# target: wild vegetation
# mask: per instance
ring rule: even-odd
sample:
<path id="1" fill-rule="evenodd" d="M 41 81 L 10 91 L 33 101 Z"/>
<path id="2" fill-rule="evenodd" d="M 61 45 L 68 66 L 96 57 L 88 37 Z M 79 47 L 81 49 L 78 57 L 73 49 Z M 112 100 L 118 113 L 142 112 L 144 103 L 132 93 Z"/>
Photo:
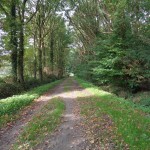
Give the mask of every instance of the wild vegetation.
<path id="1" fill-rule="evenodd" d="M 89 138 L 96 131 L 100 131 L 102 134 L 95 133 L 97 141 L 107 148 L 107 142 L 114 141 L 115 149 L 142 149 L 146 150 L 150 147 L 149 143 L 150 135 L 149 131 L 150 95 L 150 4 L 149 0 L 50 0 L 0 0 L 0 127 L 4 127 L 13 121 L 20 117 L 20 113 L 22 109 L 29 105 L 37 98 L 60 82 L 62 78 L 75 74 L 76 78 L 67 80 L 68 85 L 64 86 L 62 92 L 67 93 L 71 92 L 74 79 L 78 81 L 81 86 L 91 92 L 93 96 L 88 97 L 84 95 L 78 98 L 78 102 L 87 124 L 90 128 L 90 133 Z M 39 140 L 45 136 L 40 133 L 52 132 L 56 126 L 60 121 L 60 117 L 64 109 L 64 105 L 61 100 L 56 98 L 46 106 L 42 110 L 29 124 L 20 136 L 15 148 L 21 146 L 27 146 L 27 148 L 37 145 Z M 38 124 L 42 127 L 40 131 Z M 24 143 L 24 140 L 31 144 Z"/>
<path id="2" fill-rule="evenodd" d="M 105 85 L 109 86 L 108 90 L 114 89 L 113 91 L 117 94 L 121 95 L 119 91 L 127 91 L 127 93 L 122 96 L 127 97 L 140 91 L 149 91 L 150 87 L 150 69 L 149 32 L 149 0 L 137 0 L 133 1 L 123 0 L 112 1 L 106 0 L 101 1 L 97 0 L 79 1 L 55 1 L 39 0 L 35 1 L 25 0 L 21 1 L 19 0 L 5 1 L 1 0 L 0 7 L 1 29 L 4 33 L 1 37 L 1 67 L 11 64 L 11 79 L 6 82 L 11 82 L 25 84 L 28 78 L 37 79 L 41 81 L 46 80 L 48 76 L 56 76 L 60 78 L 68 72 L 73 72 L 78 76 L 94 83 L 100 86 Z M 9 86 L 3 84 L 3 86 Z"/>
<path id="3" fill-rule="evenodd" d="M 20 84 L 24 87 L 26 87 L 28 80 L 34 80 L 35 83 L 37 78 L 40 82 L 52 80 L 54 77 L 61 78 L 64 76 L 65 72 L 67 56 L 69 52 L 68 44 L 70 43 L 70 32 L 66 29 L 64 20 L 58 13 L 60 6 L 59 1 L 51 1 L 51 2 L 44 0 L 45 1 L 37 0 L 38 1 L 25 0 L 22 1 L 18 0 L 2 1 L 0 3 L 0 14 L 1 24 L 0 24 L 2 36 L 1 37 L 1 67 L 6 66 L 6 61 L 8 66 L 12 65 L 11 66 L 11 74 L 4 80 L 8 83 L 12 83 Z M 9 85 L 3 83 L 3 88 L 4 86 L 8 87 Z M 10 96 L 9 94 L 5 96 Z M 27 85 L 30 86 L 30 83 Z"/>
<path id="4" fill-rule="evenodd" d="M 37 86 L 62 78 L 66 73 L 66 68 L 67 58 L 69 51 L 69 45 L 71 41 L 71 37 L 70 32 L 66 28 L 64 19 L 59 14 L 60 6 L 60 2 L 55 0 L 50 2 L 46 0 L 43 1 L 39 0 L 35 1 L 27 0 L 19 1 L 21 0 L 12 0 L 4 1 L 6 0 L 0 2 L 0 14 L 1 24 L 0 22 L 1 33 L 0 60 L 1 58 L 0 72 L 4 75 L 0 80 L 0 98 L 5 98 L 19 93 L 30 89 Z"/>
<path id="5" fill-rule="evenodd" d="M 72 63 L 72 67 L 77 75 L 82 78 L 90 81 L 94 83 L 99 86 L 106 85 L 111 87 L 107 89 L 109 90 L 115 88 L 114 92 L 119 95 L 119 91 L 128 91 L 129 94 L 124 95 L 124 98 L 133 93 L 136 93 L 140 91 L 149 91 L 150 87 L 150 47 L 149 34 L 150 30 L 149 25 L 149 12 L 150 6 L 148 0 L 130 0 L 132 1 L 124 0 L 119 0 L 113 1 L 107 0 L 97 1 L 99 0 L 93 1 L 91 0 L 87 1 L 81 1 L 83 2 L 76 1 L 70 4 L 72 9 L 76 10 L 75 11 L 73 16 L 69 18 L 71 22 L 74 27 L 74 41 L 76 44 L 76 48 L 73 53 L 74 57 L 71 58 Z"/>
<path id="6" fill-rule="evenodd" d="M 40 86 L 29 91 L 24 93 L 3 99 L 0 100 L 0 128 L 6 125 L 6 124 L 15 120 L 19 117 L 21 116 L 19 115 L 22 108 L 25 108 L 23 107 L 27 106 L 33 102 L 34 100 L 35 99 L 39 97 L 50 89 L 52 88 L 59 83 L 60 83 L 60 81 L 56 81 L 54 82 Z"/>

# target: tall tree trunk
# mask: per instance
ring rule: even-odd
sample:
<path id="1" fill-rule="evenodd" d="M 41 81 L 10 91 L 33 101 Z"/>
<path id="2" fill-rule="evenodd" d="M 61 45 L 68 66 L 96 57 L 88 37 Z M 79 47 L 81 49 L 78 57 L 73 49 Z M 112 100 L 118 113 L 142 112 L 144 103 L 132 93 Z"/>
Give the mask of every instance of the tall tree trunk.
<path id="1" fill-rule="evenodd" d="M 41 27 L 39 30 L 39 39 L 38 52 L 38 62 L 39 60 L 38 68 L 39 74 L 39 78 L 42 82 L 43 78 L 42 65 L 42 42 L 41 31 Z"/>
<path id="2" fill-rule="evenodd" d="M 18 79 L 21 84 L 24 84 L 24 22 L 25 8 L 27 0 L 23 0 L 22 5 L 19 9 L 19 16 L 20 26 L 19 30 L 20 28 L 19 37 L 19 44 L 18 59 Z"/>
<path id="3" fill-rule="evenodd" d="M 36 56 L 34 56 L 34 79 L 38 78 L 37 77 L 37 71 L 36 66 L 37 68 L 37 63 Z"/>
<path id="4" fill-rule="evenodd" d="M 24 36 L 23 25 L 23 21 L 20 26 L 20 30 L 19 37 L 20 41 L 19 39 L 19 46 L 18 61 L 18 78 L 19 82 L 23 84 L 24 82 Z"/>
<path id="5" fill-rule="evenodd" d="M 44 40 L 43 39 L 42 45 L 43 57 L 43 67 L 47 66 L 46 65 L 46 52 Z"/>
<path id="6" fill-rule="evenodd" d="M 34 34 L 34 71 L 33 69 L 34 73 L 34 79 L 38 78 L 37 77 L 37 62 L 36 49 L 36 36 Z"/>
<path id="7" fill-rule="evenodd" d="M 10 23 L 11 34 L 10 45 L 12 47 L 10 47 L 12 50 L 11 54 L 11 58 L 12 70 L 13 82 L 17 82 L 17 40 L 16 29 L 17 31 L 16 26 L 16 5 L 15 0 L 12 0 L 11 3 L 11 15 L 9 16 L 11 16 L 10 20 L 11 18 Z"/>
<path id="8" fill-rule="evenodd" d="M 63 77 L 64 71 L 64 50 L 63 47 L 62 49 L 60 45 L 59 53 L 58 66 L 58 77 L 61 78 Z M 60 42 L 61 44 L 61 39 Z"/>
<path id="9" fill-rule="evenodd" d="M 51 36 L 50 49 L 50 61 L 52 74 L 53 74 L 54 66 L 53 62 L 54 60 L 54 41 L 53 32 L 51 32 Z"/>

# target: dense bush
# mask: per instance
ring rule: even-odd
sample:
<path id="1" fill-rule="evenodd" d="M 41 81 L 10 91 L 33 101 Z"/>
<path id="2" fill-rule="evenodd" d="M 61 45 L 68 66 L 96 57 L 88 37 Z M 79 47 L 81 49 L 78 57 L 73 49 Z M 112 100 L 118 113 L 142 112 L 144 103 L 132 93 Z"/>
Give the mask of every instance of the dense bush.
<path id="1" fill-rule="evenodd" d="M 50 82 L 60 79 L 56 76 L 51 74 L 52 75 L 46 75 L 45 73 L 43 82 L 48 82 L 46 81 Z"/>
<path id="2" fill-rule="evenodd" d="M 3 99 L 0 100 L 0 128 L 6 124 L 8 122 L 13 120 L 17 118 L 17 115 L 21 109 L 30 104 L 33 100 L 37 98 L 41 95 L 61 82 L 61 80 L 59 80 L 57 81 L 40 86 L 37 87 L 27 92 L 10 97 Z"/>
<path id="3" fill-rule="evenodd" d="M 30 88 L 36 87 L 40 85 L 42 85 L 42 81 L 41 83 L 39 80 L 32 78 L 28 78 L 30 79 L 27 79 L 23 86 L 25 90 L 32 89 Z"/>
<path id="4" fill-rule="evenodd" d="M 5 98 L 11 96 L 15 94 L 17 94 L 24 90 L 23 86 L 22 86 L 18 84 L 13 84 L 5 83 L 1 83 L 0 86 L 0 98 Z"/>
<path id="5" fill-rule="evenodd" d="M 150 37 L 149 18 L 146 14 L 149 9 L 148 1 L 137 0 L 139 2 L 132 1 L 118 0 L 120 1 L 101 1 L 101 6 L 95 8 L 95 4 L 90 1 L 83 3 L 83 5 L 79 5 L 78 11 L 74 14 L 76 18 L 74 21 L 78 20 L 79 17 L 84 19 L 75 23 L 81 28 L 82 33 L 77 34 L 78 39 L 80 42 L 78 45 L 74 55 L 74 71 L 78 76 L 90 81 L 98 85 L 106 85 L 113 84 L 113 86 L 124 88 L 124 90 L 128 90 L 133 93 L 144 90 L 150 90 L 150 40 L 149 42 Z M 88 5 L 93 15 L 92 14 L 90 19 L 88 9 L 85 8 L 86 4 Z M 98 22 L 101 23 L 97 26 L 93 26 L 94 22 Z M 102 10 L 104 12 L 107 10 L 108 12 L 108 16 L 104 13 L 102 16 Z M 98 20 L 97 16 L 101 16 Z M 81 16 L 79 15 L 84 14 Z M 91 32 L 93 35 L 92 37 Z"/>
<path id="6" fill-rule="evenodd" d="M 133 43 L 127 43 L 126 39 L 121 40 L 114 35 L 117 39 L 115 41 L 113 37 L 107 37 L 107 39 L 99 37 L 96 43 L 94 48 L 93 46 L 93 50 L 95 54 L 94 59 L 92 59 L 92 56 L 85 56 L 90 61 L 86 62 L 82 62 L 78 67 L 78 71 L 77 69 L 76 72 L 78 76 L 89 80 L 98 85 L 109 84 L 113 84 L 114 86 L 118 86 L 125 89 L 135 93 L 138 91 L 146 90 L 150 90 L 150 62 L 149 64 L 150 58 L 147 56 L 150 56 L 150 52 L 148 48 L 148 44 L 147 43 L 143 43 L 140 39 L 136 39 L 136 45 Z M 130 40 L 132 41 L 134 37 L 133 36 Z M 143 50 L 141 47 L 142 44 Z"/>
<path id="7" fill-rule="evenodd" d="M 5 82 L 1 77 L 0 79 L 0 84 L 2 83 L 6 83 Z"/>
<path id="8" fill-rule="evenodd" d="M 58 79 L 56 76 L 49 76 L 45 77 L 43 81 L 41 81 L 37 79 L 31 78 L 27 78 L 24 84 L 22 85 L 18 83 L 16 84 L 10 83 L 6 83 L 2 80 L 0 80 L 0 99 L 3 98 L 4 98 L 20 93 L 24 91 L 26 91 L 35 87 L 48 83 L 55 81 Z"/>

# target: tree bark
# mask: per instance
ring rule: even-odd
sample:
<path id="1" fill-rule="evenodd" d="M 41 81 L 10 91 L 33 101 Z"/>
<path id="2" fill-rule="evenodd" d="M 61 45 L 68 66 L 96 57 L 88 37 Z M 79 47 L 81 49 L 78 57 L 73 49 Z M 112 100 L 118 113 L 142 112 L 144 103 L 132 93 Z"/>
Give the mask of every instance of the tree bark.
<path id="1" fill-rule="evenodd" d="M 43 57 L 43 67 L 47 66 L 46 65 L 46 52 L 44 40 L 43 38 L 42 45 Z"/>
<path id="2" fill-rule="evenodd" d="M 12 49 L 11 56 L 12 73 L 13 78 L 13 82 L 17 82 L 17 45 L 18 47 L 17 42 L 17 35 L 15 34 L 17 34 L 16 30 L 17 32 L 16 25 L 16 5 L 15 0 L 12 0 L 11 3 L 11 8 L 10 23 L 11 34 L 10 41 L 10 48 Z"/>
<path id="3" fill-rule="evenodd" d="M 19 30 L 20 28 L 19 33 L 19 44 L 18 59 L 18 79 L 21 84 L 24 84 L 24 22 L 25 8 L 27 0 L 23 0 L 22 5 L 23 6 L 19 7 L 19 13 L 18 11 L 19 15 L 19 19 L 20 23 Z"/>
<path id="4" fill-rule="evenodd" d="M 60 45 L 59 53 L 58 66 L 58 77 L 61 78 L 63 77 L 64 71 L 64 50 L 63 46 L 62 49 Z M 61 44 L 61 39 L 60 42 Z"/>
<path id="5" fill-rule="evenodd" d="M 36 36 L 34 34 L 34 71 L 33 69 L 34 79 L 38 78 L 37 77 L 37 62 L 36 49 Z"/>
<path id="6" fill-rule="evenodd" d="M 53 74 L 54 66 L 53 62 L 54 58 L 54 41 L 53 32 L 51 32 L 51 36 L 50 49 L 50 61 L 52 74 Z"/>
<path id="7" fill-rule="evenodd" d="M 39 78 L 41 82 L 43 79 L 42 65 L 42 46 L 41 48 L 42 44 L 41 46 L 42 42 L 41 31 L 41 27 L 39 30 L 39 40 L 38 53 L 38 58 L 39 64 L 38 64 Z"/>
<path id="8" fill-rule="evenodd" d="M 24 36 L 23 25 L 23 21 L 20 26 L 20 30 L 19 37 L 20 41 L 19 39 L 19 46 L 18 61 L 18 78 L 19 82 L 23 84 L 24 82 Z"/>

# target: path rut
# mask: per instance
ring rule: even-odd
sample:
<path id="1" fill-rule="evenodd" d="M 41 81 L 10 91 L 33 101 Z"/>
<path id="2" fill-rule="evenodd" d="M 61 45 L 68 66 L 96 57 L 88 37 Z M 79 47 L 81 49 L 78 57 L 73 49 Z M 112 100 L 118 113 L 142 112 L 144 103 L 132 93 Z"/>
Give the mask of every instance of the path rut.
<path id="1" fill-rule="evenodd" d="M 58 95 L 64 100 L 66 106 L 66 110 L 64 116 L 63 115 L 64 121 L 54 134 L 46 138 L 45 142 L 44 142 L 36 147 L 35 150 L 37 149 L 40 150 L 83 150 L 88 149 L 88 146 L 89 144 L 83 129 L 82 124 L 82 119 L 80 115 L 80 108 L 78 105 L 77 101 L 76 101 L 78 96 L 82 93 L 87 91 L 83 90 L 74 80 L 69 86 L 67 86 L 65 84 L 69 82 L 65 81 L 64 86 L 65 87 L 69 88 L 68 91 L 64 92 Z"/>
<path id="2" fill-rule="evenodd" d="M 46 137 L 44 141 L 35 148 L 35 150 L 83 150 L 87 149 L 88 150 L 89 144 L 88 139 L 87 139 L 82 126 L 82 119 L 80 115 L 80 108 L 78 105 L 77 101 L 77 97 L 81 95 L 85 91 L 87 96 L 91 95 L 90 93 L 83 89 L 77 84 L 75 80 L 69 79 L 67 79 L 62 83 L 49 92 L 42 96 L 38 99 L 28 108 L 22 113 L 23 117 L 10 127 L 8 127 L 0 131 L 0 150 L 7 150 L 11 149 L 11 145 L 15 142 L 18 136 L 22 131 L 23 127 L 27 125 L 27 124 L 38 111 L 51 99 L 55 97 L 61 97 L 63 101 L 64 101 L 66 106 L 66 110 L 63 116 L 63 121 L 61 125 L 57 129 L 54 133 Z"/>

